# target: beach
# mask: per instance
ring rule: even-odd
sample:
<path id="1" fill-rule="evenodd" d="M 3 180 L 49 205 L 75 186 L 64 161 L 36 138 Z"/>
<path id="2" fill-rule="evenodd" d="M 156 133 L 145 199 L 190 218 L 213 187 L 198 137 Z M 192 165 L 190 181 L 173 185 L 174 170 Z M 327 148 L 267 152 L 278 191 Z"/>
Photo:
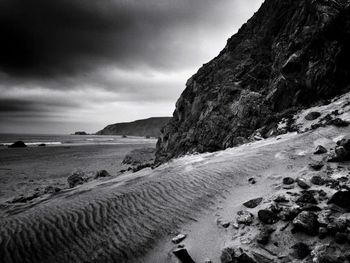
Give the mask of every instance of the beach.
<path id="1" fill-rule="evenodd" d="M 61 143 L 57 143 L 57 137 L 47 136 L 45 143 L 49 146 L 43 147 L 37 147 L 38 143 L 34 143 L 30 146 L 25 148 L 8 148 L 5 146 L 0 147 L 0 203 L 22 195 L 26 195 L 42 189 L 49 186 L 56 187 L 63 189 L 67 187 L 67 177 L 77 171 L 82 171 L 88 176 L 94 176 L 98 170 L 106 170 L 113 176 L 120 174 L 120 170 L 127 168 L 122 162 L 126 154 L 135 149 L 146 147 L 155 147 L 155 139 L 144 140 L 144 138 L 122 138 L 119 136 L 99 137 L 74 137 L 69 143 L 65 142 Z M 95 142 L 90 139 L 95 138 Z M 40 142 L 44 141 L 41 138 Z"/>

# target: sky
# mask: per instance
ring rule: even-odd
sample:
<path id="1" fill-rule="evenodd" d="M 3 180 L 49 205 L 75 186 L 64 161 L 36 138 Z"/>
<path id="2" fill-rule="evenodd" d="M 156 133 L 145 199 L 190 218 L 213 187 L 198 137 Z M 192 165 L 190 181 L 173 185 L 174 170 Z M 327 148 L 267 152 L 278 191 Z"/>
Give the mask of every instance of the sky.
<path id="1" fill-rule="evenodd" d="M 175 103 L 185 87 L 186 80 L 196 73 L 199 68 L 216 56 L 224 47 L 228 38 L 234 34 L 259 8 L 264 0 L 76 0 L 0 0 L 0 7 L 0 109 L 0 133 L 48 133 L 63 134 L 83 130 L 90 133 L 98 131 L 108 124 L 158 116 L 171 116 L 175 108 Z"/>

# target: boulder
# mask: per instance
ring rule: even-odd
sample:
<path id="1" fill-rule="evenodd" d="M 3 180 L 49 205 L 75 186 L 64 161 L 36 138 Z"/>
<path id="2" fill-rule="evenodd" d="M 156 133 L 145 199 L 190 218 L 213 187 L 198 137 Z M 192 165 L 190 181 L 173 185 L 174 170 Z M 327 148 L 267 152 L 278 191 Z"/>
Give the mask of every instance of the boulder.
<path id="1" fill-rule="evenodd" d="M 291 256 L 297 259 L 301 260 L 305 258 L 309 255 L 311 251 L 308 245 L 302 242 L 298 242 L 300 243 L 297 243 L 292 246 L 293 252 L 292 251 Z"/>
<path id="2" fill-rule="evenodd" d="M 176 237 L 172 238 L 172 242 L 175 244 L 177 244 L 183 241 L 187 236 L 188 235 L 182 234 L 178 234 Z"/>
<path id="3" fill-rule="evenodd" d="M 318 204 L 318 203 L 313 194 L 311 193 L 313 192 L 308 191 L 304 191 L 300 197 L 296 200 L 296 203 L 303 205 L 304 204 Z"/>
<path id="4" fill-rule="evenodd" d="M 253 208 L 257 207 L 262 201 L 264 199 L 260 197 L 258 198 L 252 199 L 242 204 L 246 207 L 249 208 Z"/>
<path id="5" fill-rule="evenodd" d="M 313 169 L 314 170 L 318 171 L 321 170 L 324 165 L 325 164 L 321 161 L 315 161 L 317 162 L 313 162 L 309 164 L 309 167 Z"/>
<path id="6" fill-rule="evenodd" d="M 314 263 L 341 263 L 345 261 L 340 260 L 342 255 L 342 254 L 341 250 L 337 247 L 333 245 L 327 244 L 319 244 L 321 245 L 316 245 L 316 247 L 311 251 L 312 261 Z"/>
<path id="7" fill-rule="evenodd" d="M 24 148 L 28 146 L 22 141 L 17 141 L 12 144 L 7 147 L 9 148 Z"/>
<path id="8" fill-rule="evenodd" d="M 328 204 L 333 204 L 344 209 L 348 211 L 350 210 L 350 191 L 346 190 L 347 191 L 339 191 L 334 194 L 328 202 Z"/>
<path id="9" fill-rule="evenodd" d="M 323 154 L 327 153 L 327 149 L 321 145 L 318 145 L 315 150 L 314 154 Z"/>
<path id="10" fill-rule="evenodd" d="M 242 248 L 227 247 L 223 249 L 221 254 L 220 259 L 222 263 L 256 263 L 254 259 L 249 256 L 246 252 L 244 252 Z"/>
<path id="11" fill-rule="evenodd" d="M 266 209 L 263 209 L 258 211 L 258 216 L 259 220 L 265 224 L 274 224 L 279 221 L 279 219 L 277 215 L 271 211 Z"/>
<path id="12" fill-rule="evenodd" d="M 316 175 L 312 177 L 310 181 L 312 184 L 320 186 L 325 184 L 325 182 L 321 176 Z"/>
<path id="13" fill-rule="evenodd" d="M 289 185 L 293 184 L 295 180 L 293 178 L 289 177 L 285 177 L 284 179 L 283 177 L 283 184 L 288 185 Z"/>
<path id="14" fill-rule="evenodd" d="M 179 248 L 175 250 L 174 249 L 173 253 L 180 261 L 182 263 L 195 263 L 193 259 L 191 257 L 188 252 L 185 248 Z"/>
<path id="15" fill-rule="evenodd" d="M 237 214 L 236 220 L 238 224 L 250 225 L 253 221 L 254 219 L 254 215 L 247 211 L 241 210 L 243 211 L 238 211 Z"/>
<path id="16" fill-rule="evenodd" d="M 82 172 L 75 172 L 67 178 L 67 182 L 68 182 L 70 188 L 72 188 L 78 185 L 82 184 L 86 181 L 85 176 L 86 175 Z"/>
<path id="17" fill-rule="evenodd" d="M 102 177 L 108 177 L 112 176 L 107 172 L 109 171 L 104 170 L 100 170 L 99 172 L 98 170 L 95 176 L 95 179 Z"/>
<path id="18" fill-rule="evenodd" d="M 317 215 L 312 212 L 307 211 L 303 211 L 293 220 L 294 230 L 294 231 L 298 232 L 302 232 L 311 236 L 314 236 L 318 234 L 319 226 L 318 220 L 317 219 Z"/>
<path id="19" fill-rule="evenodd" d="M 310 186 L 304 178 L 299 177 L 299 178 L 296 179 L 296 181 L 299 187 L 306 190 L 310 188 Z"/>
<path id="20" fill-rule="evenodd" d="M 271 234 L 276 230 L 272 228 L 262 228 L 264 229 L 260 230 L 259 234 L 257 235 L 256 240 L 259 244 L 263 245 L 267 245 L 270 239 Z"/>
<path id="21" fill-rule="evenodd" d="M 321 116 L 322 115 L 318 112 L 312 112 L 308 113 L 305 117 L 305 121 L 306 120 L 310 121 L 315 120 Z"/>
<path id="22" fill-rule="evenodd" d="M 298 206 L 293 206 L 291 207 L 287 207 L 283 209 L 279 215 L 280 219 L 284 221 L 288 221 L 292 220 L 302 211 L 300 207 Z"/>

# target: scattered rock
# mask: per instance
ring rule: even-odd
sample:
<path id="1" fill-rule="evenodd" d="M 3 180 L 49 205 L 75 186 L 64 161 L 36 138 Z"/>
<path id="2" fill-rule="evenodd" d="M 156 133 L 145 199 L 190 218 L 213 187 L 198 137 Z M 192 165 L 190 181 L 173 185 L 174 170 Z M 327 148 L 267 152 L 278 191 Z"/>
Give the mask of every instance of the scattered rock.
<path id="1" fill-rule="evenodd" d="M 293 224 L 295 228 L 294 231 L 301 232 L 305 233 L 309 235 L 314 236 L 318 234 L 319 226 L 318 220 L 317 219 L 317 215 L 312 212 L 304 211 L 303 211 L 293 220 Z"/>
<path id="2" fill-rule="evenodd" d="M 100 170 L 99 172 L 98 170 L 95 176 L 95 179 L 102 177 L 108 177 L 112 176 L 107 172 L 109 171 L 104 170 Z"/>
<path id="3" fill-rule="evenodd" d="M 320 117 L 322 115 L 318 112 L 312 112 L 308 113 L 305 117 L 305 120 L 311 121 L 316 119 Z"/>
<path id="4" fill-rule="evenodd" d="M 258 211 L 258 216 L 259 220 L 265 224 L 273 224 L 279 221 L 279 219 L 277 215 L 271 211 L 266 209 L 263 209 Z"/>
<path id="5" fill-rule="evenodd" d="M 7 147 L 9 148 L 24 148 L 28 146 L 22 141 L 17 141 L 12 144 Z"/>
<path id="6" fill-rule="evenodd" d="M 292 246 L 293 252 L 291 254 L 294 258 L 299 259 L 301 260 L 305 258 L 309 255 L 311 251 L 308 245 L 302 242 L 299 242 Z"/>
<path id="7" fill-rule="evenodd" d="M 182 234 L 178 234 L 176 237 L 172 238 L 172 242 L 175 244 L 177 244 L 184 240 L 187 236 L 188 235 Z"/>
<path id="8" fill-rule="evenodd" d="M 82 184 L 86 181 L 85 176 L 86 175 L 82 172 L 75 172 L 67 178 L 68 183 L 70 188 L 72 188 L 80 184 Z"/>
<path id="9" fill-rule="evenodd" d="M 253 208 L 257 207 L 262 201 L 264 199 L 260 197 L 258 198 L 252 199 L 242 204 L 246 207 L 249 208 Z"/>
<path id="10" fill-rule="evenodd" d="M 327 149 L 321 145 L 317 146 L 315 151 L 314 154 L 323 154 L 327 153 Z"/>
<path id="11" fill-rule="evenodd" d="M 289 185 L 293 184 L 295 180 L 293 178 L 289 177 L 285 177 L 284 179 L 283 177 L 283 184 L 288 185 Z"/>
<path id="12" fill-rule="evenodd" d="M 254 219 L 254 215 L 247 211 L 242 210 L 237 212 L 237 216 L 236 220 L 238 224 L 250 225 L 253 221 Z"/>
<path id="13" fill-rule="evenodd" d="M 346 210 L 350 210 L 350 191 L 346 190 L 347 191 L 339 191 L 334 194 L 328 202 L 328 204 L 333 204 Z"/>
<path id="14" fill-rule="evenodd" d="M 299 187 L 306 190 L 310 188 L 310 185 L 306 182 L 307 181 L 303 178 L 298 177 L 296 181 Z"/>
<path id="15" fill-rule="evenodd" d="M 325 182 L 321 176 L 316 175 L 312 177 L 310 181 L 312 184 L 320 186 L 325 184 Z"/>
<path id="16" fill-rule="evenodd" d="M 181 261 L 179 262 L 186 263 L 195 263 L 191 257 L 188 252 L 185 248 L 179 248 L 175 250 L 174 249 L 173 254 Z"/>

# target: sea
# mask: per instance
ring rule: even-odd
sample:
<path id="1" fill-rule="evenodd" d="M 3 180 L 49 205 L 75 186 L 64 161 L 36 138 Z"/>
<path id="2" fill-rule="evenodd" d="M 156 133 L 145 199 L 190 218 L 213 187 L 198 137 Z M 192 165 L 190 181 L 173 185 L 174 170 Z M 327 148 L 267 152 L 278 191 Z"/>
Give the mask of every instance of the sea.
<path id="1" fill-rule="evenodd" d="M 41 134 L 0 134 L 0 146 L 7 146 L 17 141 L 22 141 L 28 146 L 37 146 L 41 144 L 45 144 L 47 146 L 87 145 L 100 145 L 123 144 L 148 144 L 153 142 L 156 143 L 156 138 L 150 138 L 131 136 L 104 135 L 63 135 Z"/>

